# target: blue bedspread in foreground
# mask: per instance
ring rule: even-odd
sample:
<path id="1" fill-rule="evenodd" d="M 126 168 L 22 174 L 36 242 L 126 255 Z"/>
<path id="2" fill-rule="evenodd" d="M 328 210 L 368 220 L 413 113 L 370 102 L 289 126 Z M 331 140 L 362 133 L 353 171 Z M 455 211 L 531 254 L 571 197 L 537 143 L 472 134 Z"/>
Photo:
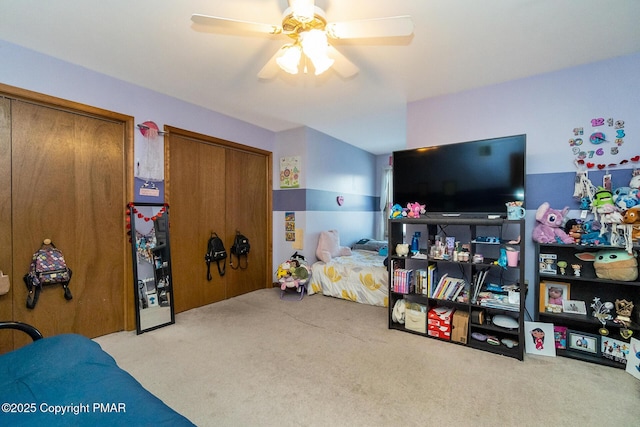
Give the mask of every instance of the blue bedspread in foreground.
<path id="1" fill-rule="evenodd" d="M 170 408 L 148 391 L 128 373 L 118 367 L 114 359 L 95 342 L 80 335 L 65 334 L 39 340 L 0 357 L 0 425 L 55 426 L 59 425 L 126 426 L 193 426 L 191 422 Z"/>

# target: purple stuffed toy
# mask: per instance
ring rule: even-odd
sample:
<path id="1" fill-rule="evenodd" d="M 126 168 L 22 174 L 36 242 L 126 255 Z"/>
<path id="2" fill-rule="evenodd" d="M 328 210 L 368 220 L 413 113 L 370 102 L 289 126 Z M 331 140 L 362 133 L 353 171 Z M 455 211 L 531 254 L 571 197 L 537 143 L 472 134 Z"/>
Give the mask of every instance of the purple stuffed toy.
<path id="1" fill-rule="evenodd" d="M 532 234 L 532 238 L 535 242 L 542 243 L 562 243 L 569 244 L 574 243 L 574 239 L 563 230 L 563 218 L 569 212 L 569 207 L 566 207 L 561 211 L 550 208 L 549 202 L 544 202 L 536 211 L 536 216 L 537 223 Z"/>

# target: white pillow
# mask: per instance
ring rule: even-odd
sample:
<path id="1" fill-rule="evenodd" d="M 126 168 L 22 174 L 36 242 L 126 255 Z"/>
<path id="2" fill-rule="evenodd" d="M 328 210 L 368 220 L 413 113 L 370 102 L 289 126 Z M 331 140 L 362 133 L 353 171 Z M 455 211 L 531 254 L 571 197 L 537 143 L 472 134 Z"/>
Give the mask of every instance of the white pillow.
<path id="1" fill-rule="evenodd" d="M 316 253 L 317 258 L 327 264 L 333 257 L 346 256 L 352 255 L 350 248 L 344 246 L 340 246 L 339 234 L 337 230 L 321 231 L 318 241 Z"/>

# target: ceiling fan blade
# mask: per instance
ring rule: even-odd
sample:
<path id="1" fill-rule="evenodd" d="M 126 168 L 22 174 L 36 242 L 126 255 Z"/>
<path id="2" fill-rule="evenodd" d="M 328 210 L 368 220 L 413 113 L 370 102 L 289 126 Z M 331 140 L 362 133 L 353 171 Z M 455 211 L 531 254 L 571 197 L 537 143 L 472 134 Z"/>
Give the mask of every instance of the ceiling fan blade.
<path id="1" fill-rule="evenodd" d="M 332 46 L 330 44 L 327 51 L 327 55 L 334 60 L 334 64 L 332 66 L 333 70 L 335 71 L 343 77 L 348 78 L 353 76 L 359 72 L 359 68 L 349 60 L 341 53 L 336 49 Z"/>
<path id="2" fill-rule="evenodd" d="M 271 34 L 278 34 L 282 32 L 282 28 L 278 25 L 267 24 L 219 17 L 196 14 L 192 14 L 191 19 L 195 24 L 202 25 L 224 29 L 234 30 L 238 31 L 255 32 Z"/>
<path id="3" fill-rule="evenodd" d="M 283 47 L 278 50 L 275 53 L 262 68 L 257 75 L 258 79 L 271 79 L 277 76 L 280 70 L 280 68 L 275 59 L 281 54 L 281 51 L 285 48 Z"/>
<path id="4" fill-rule="evenodd" d="M 332 38 L 337 39 L 370 38 L 408 36 L 413 33 L 414 25 L 410 15 L 352 21 L 327 24 L 326 29 L 327 35 Z"/>

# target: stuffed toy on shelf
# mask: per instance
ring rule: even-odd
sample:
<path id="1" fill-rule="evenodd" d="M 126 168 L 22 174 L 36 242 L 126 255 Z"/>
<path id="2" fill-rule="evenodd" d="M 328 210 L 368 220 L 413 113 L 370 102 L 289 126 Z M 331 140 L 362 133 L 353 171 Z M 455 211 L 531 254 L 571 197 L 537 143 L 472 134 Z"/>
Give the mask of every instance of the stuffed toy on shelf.
<path id="1" fill-rule="evenodd" d="M 563 220 L 569 210 L 568 206 L 561 210 L 552 209 L 547 201 L 545 202 L 537 209 L 535 217 L 537 222 L 532 234 L 532 238 L 535 242 L 542 243 L 561 243 L 570 244 L 574 243 L 574 239 L 563 230 Z"/>

